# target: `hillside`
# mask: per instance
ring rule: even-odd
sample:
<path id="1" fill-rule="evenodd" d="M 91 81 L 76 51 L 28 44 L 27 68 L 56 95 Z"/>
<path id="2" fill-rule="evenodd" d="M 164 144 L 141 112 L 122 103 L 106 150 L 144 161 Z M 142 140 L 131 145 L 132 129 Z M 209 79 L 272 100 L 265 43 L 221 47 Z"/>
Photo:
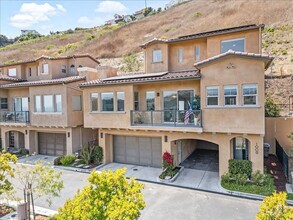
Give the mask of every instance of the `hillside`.
<path id="1" fill-rule="evenodd" d="M 267 71 L 266 75 L 285 75 L 292 74 L 293 54 L 293 5 L 292 0 L 253 0 L 249 1 L 245 0 L 194 0 L 192 1 L 175 7 L 157 14 L 123 26 L 109 27 L 99 27 L 83 30 L 76 31 L 72 34 L 59 34 L 10 45 L 0 48 L 0 63 L 31 59 L 39 56 L 43 54 L 53 56 L 88 53 L 99 59 L 104 64 L 108 64 L 116 66 L 120 65 L 120 57 L 131 52 L 141 52 L 139 45 L 155 37 L 162 38 L 171 38 L 183 35 L 202 32 L 217 29 L 256 23 L 258 24 L 263 23 L 267 26 L 264 31 L 263 36 L 263 51 L 276 56 L 273 67 Z M 283 98 L 278 102 L 284 102 Z M 143 55 L 140 60 L 143 61 Z"/>

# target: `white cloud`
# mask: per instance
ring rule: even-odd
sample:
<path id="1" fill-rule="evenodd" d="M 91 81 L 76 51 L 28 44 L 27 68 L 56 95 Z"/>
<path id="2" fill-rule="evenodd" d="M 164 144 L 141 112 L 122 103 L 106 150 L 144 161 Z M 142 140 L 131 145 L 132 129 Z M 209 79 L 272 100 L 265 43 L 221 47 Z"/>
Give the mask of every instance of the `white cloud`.
<path id="1" fill-rule="evenodd" d="M 128 8 L 120 2 L 116 1 L 111 1 L 105 0 L 107 1 L 102 1 L 98 6 L 95 11 L 97 12 L 108 13 L 116 13 L 123 12 L 128 10 Z"/>
<path id="2" fill-rule="evenodd" d="M 62 5 L 58 4 L 57 3 L 56 8 L 51 5 L 48 3 L 41 4 L 31 3 L 23 3 L 20 8 L 19 12 L 15 15 L 11 17 L 10 18 L 10 24 L 14 27 L 21 28 L 25 28 L 30 27 L 40 22 L 49 21 L 52 16 L 60 15 L 62 13 L 66 12 L 66 10 Z"/>
<path id="3" fill-rule="evenodd" d="M 79 22 L 77 23 L 83 27 L 91 27 L 100 25 L 104 23 L 105 19 L 105 18 L 96 17 L 92 18 L 90 18 L 86 16 L 83 16 L 79 18 L 77 22 Z"/>

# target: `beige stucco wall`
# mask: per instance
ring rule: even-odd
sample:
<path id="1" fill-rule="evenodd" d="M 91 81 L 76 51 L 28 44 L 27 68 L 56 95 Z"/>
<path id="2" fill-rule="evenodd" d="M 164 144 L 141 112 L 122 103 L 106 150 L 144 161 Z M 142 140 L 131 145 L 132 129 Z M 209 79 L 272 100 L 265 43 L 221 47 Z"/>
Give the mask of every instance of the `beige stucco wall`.
<path id="1" fill-rule="evenodd" d="M 169 52 L 168 51 L 168 45 L 163 43 L 154 43 L 146 48 L 145 51 L 145 69 L 146 73 L 150 73 L 163 72 L 168 71 L 168 64 L 169 66 L 168 56 Z M 154 63 L 152 61 L 152 51 L 154 50 L 161 50 L 162 52 L 162 62 L 158 62 Z"/>
<path id="2" fill-rule="evenodd" d="M 271 146 L 270 151 L 271 155 L 276 153 L 276 144 L 275 140 L 277 140 L 284 150 L 288 153 L 290 148 L 293 148 L 293 144 L 291 140 L 287 137 L 292 131 L 293 133 L 293 117 L 280 117 L 276 118 L 265 118 L 265 129 L 266 133 L 265 136 L 264 141 L 270 144 Z"/>
<path id="3" fill-rule="evenodd" d="M 224 59 L 206 66 L 201 69 L 201 102 L 203 128 L 205 132 L 230 132 L 254 134 L 260 134 L 264 135 L 264 65 L 262 61 L 258 61 L 240 58 L 230 58 L 228 59 Z M 257 84 L 258 88 L 257 105 L 252 107 L 243 106 L 242 101 L 242 84 Z M 224 96 L 223 94 L 225 85 L 237 85 L 238 91 L 238 95 L 237 106 L 233 107 L 224 107 Z M 219 106 L 214 107 L 206 106 L 206 86 L 219 86 Z M 227 69 L 231 62 L 235 67 L 235 69 Z"/>

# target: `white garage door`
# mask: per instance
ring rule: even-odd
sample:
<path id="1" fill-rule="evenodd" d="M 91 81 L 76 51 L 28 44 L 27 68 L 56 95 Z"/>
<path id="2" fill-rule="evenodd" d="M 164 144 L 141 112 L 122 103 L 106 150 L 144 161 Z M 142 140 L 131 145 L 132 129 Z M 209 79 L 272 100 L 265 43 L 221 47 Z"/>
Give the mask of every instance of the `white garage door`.
<path id="1" fill-rule="evenodd" d="M 113 137 L 114 158 L 114 162 L 139 165 L 155 167 L 162 167 L 162 147 L 161 138 L 153 137 L 147 137 L 125 136 L 119 136 L 117 135 Z"/>

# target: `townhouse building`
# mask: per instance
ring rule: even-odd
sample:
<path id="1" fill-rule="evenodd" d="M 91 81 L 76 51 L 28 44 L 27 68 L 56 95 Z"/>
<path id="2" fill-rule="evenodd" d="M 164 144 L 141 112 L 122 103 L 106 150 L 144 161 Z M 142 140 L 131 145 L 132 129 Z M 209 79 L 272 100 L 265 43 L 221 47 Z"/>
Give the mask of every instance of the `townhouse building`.
<path id="1" fill-rule="evenodd" d="M 252 160 L 253 170 L 263 171 L 263 140 L 265 132 L 264 99 L 264 72 L 269 66 L 273 58 L 261 53 L 261 32 L 264 25 L 248 25 L 189 35 L 171 39 L 154 39 L 142 45 L 145 55 L 145 72 L 112 76 L 99 74 L 97 79 L 79 84 L 83 95 L 84 128 L 96 129 L 100 145 L 104 151 L 104 163 L 116 162 L 155 167 L 161 167 L 162 161 L 162 154 L 167 151 L 174 155 L 175 164 L 181 164 L 196 150 L 206 151 L 205 157 L 207 161 L 214 160 L 214 170 L 221 175 L 228 171 L 228 159 Z"/>
<path id="2" fill-rule="evenodd" d="M 0 98 L 1 102 L 0 121 L 1 136 L 2 148 L 26 148 L 31 153 L 57 156 L 75 153 L 83 145 L 91 141 L 96 139 L 96 132 L 83 126 L 82 92 L 79 87 L 79 84 L 96 78 L 96 72 L 87 71 L 88 76 L 77 69 L 99 68 L 99 62 L 94 58 L 88 55 L 76 55 L 54 58 L 46 56 L 42 56 L 33 60 L 0 66 Z"/>

